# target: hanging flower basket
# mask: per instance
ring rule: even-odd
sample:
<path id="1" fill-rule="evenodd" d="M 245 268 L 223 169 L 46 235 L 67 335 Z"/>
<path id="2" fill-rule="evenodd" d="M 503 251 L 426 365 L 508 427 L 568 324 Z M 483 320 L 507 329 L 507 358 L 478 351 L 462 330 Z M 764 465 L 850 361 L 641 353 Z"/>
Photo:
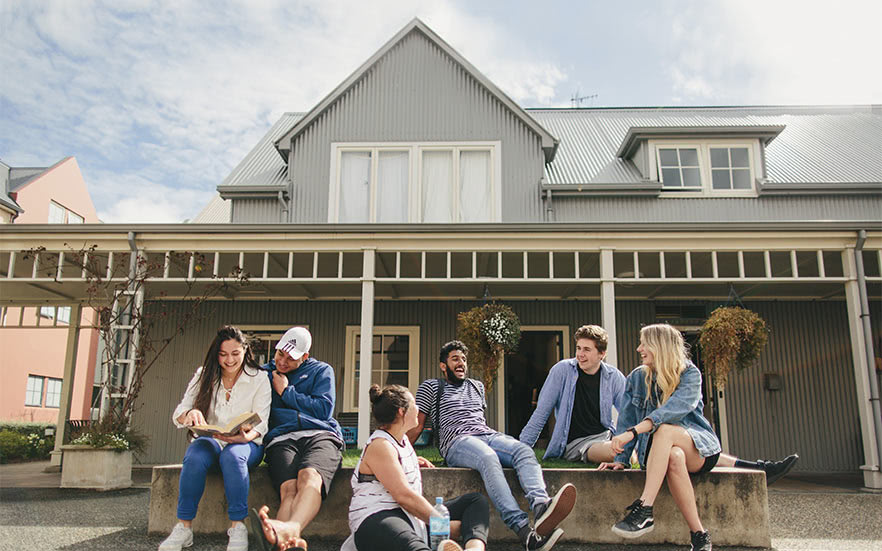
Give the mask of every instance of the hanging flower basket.
<path id="1" fill-rule="evenodd" d="M 753 365 L 768 342 L 769 332 L 764 320 L 754 312 L 737 306 L 735 307 L 721 307 L 714 310 L 701 329 L 700 343 L 707 372 L 713 376 L 715 384 L 718 388 L 724 388 L 729 374 L 732 369 L 742 370 Z"/>
<path id="2" fill-rule="evenodd" d="M 487 391 L 491 390 L 500 364 L 504 355 L 517 349 L 521 336 L 520 323 L 516 314 L 507 306 L 495 303 L 489 303 L 461 313 L 457 316 L 457 338 L 469 348 L 468 364 L 479 373 Z"/>

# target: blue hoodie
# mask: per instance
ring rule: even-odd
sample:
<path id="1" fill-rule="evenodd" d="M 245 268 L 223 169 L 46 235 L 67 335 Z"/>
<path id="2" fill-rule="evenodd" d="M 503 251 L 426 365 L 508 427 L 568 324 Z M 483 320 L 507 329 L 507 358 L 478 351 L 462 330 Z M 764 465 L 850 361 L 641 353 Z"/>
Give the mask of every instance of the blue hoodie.
<path id="1" fill-rule="evenodd" d="M 333 368 L 328 364 L 309 357 L 299 368 L 285 374 L 288 380 L 288 386 L 280 395 L 273 389 L 269 426 L 270 430 L 263 440 L 266 446 L 277 436 L 296 431 L 317 429 L 331 431 L 342 440 L 342 432 L 337 422 L 332 416 L 335 404 L 335 378 Z M 272 383 L 273 371 L 277 368 L 272 360 L 262 367 Z"/>

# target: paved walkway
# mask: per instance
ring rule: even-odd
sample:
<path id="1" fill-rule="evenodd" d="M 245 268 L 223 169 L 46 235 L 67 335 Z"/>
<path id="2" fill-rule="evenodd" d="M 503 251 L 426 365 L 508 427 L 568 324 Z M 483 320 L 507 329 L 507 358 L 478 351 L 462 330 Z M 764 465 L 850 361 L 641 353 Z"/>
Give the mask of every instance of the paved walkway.
<path id="1" fill-rule="evenodd" d="M 155 550 L 162 538 L 146 535 L 150 474 L 148 469 L 133 469 L 136 488 L 102 493 L 98 492 L 59 489 L 60 473 L 43 473 L 48 463 L 0 465 L 0 551 L 44 550 L 51 551 Z M 786 477 L 770 489 L 770 508 L 773 549 L 780 551 L 819 550 L 882 550 L 882 495 L 861 492 L 859 479 L 852 477 Z M 687 549 L 682 546 L 646 546 L 632 545 L 591 545 L 590 549 L 598 551 L 670 551 Z M 226 537 L 197 536 L 193 551 L 224 551 L 226 544 Z M 310 551 L 338 551 L 340 542 L 324 542 L 312 540 Z M 580 551 L 590 546 L 560 543 L 554 551 Z M 490 543 L 491 551 L 515 551 L 520 546 Z M 743 551 L 728 546 L 727 551 Z"/>

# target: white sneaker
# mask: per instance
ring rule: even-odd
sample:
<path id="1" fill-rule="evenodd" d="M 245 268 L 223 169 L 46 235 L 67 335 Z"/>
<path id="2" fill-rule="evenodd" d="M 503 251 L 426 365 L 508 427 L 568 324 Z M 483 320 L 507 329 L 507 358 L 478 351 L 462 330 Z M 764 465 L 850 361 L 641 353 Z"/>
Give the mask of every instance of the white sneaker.
<path id="1" fill-rule="evenodd" d="M 185 526 L 179 521 L 174 527 L 171 533 L 159 546 L 158 551 L 180 551 L 184 547 L 189 547 L 193 545 L 193 533 L 192 529 Z"/>
<path id="2" fill-rule="evenodd" d="M 243 523 L 238 523 L 229 528 L 227 532 L 229 539 L 227 547 L 227 551 L 248 551 L 248 531 L 246 527 Z"/>

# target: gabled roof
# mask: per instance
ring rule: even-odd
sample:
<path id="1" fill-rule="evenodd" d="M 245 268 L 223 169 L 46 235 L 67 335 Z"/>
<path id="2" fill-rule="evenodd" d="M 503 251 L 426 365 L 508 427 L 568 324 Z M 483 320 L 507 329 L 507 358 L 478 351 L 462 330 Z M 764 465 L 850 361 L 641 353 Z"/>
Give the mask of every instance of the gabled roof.
<path id="1" fill-rule="evenodd" d="M 620 147 L 636 129 L 647 128 L 676 131 L 685 128 L 718 130 L 728 128 L 768 129 L 777 136 L 766 145 L 764 153 L 767 179 L 782 186 L 812 183 L 882 185 L 882 106 L 776 106 L 600 108 L 572 109 L 529 109 L 530 114 L 557 135 L 561 142 L 554 162 L 546 164 L 545 177 L 548 184 L 637 184 L 646 182 L 633 162 L 619 156 Z"/>
<path id="2" fill-rule="evenodd" d="M 303 117 L 303 113 L 286 112 L 276 122 L 222 182 L 218 188 L 222 195 L 231 188 L 238 186 L 266 187 L 287 188 L 287 167 L 286 160 L 280 159 L 272 144 L 293 125 Z"/>
<path id="3" fill-rule="evenodd" d="M 288 153 L 293 138 L 302 132 L 319 116 L 323 113 L 358 82 L 382 57 L 412 32 L 419 32 L 436 45 L 481 84 L 527 126 L 533 130 L 541 139 L 541 146 L 545 152 L 546 162 L 553 160 L 559 141 L 527 112 L 509 97 L 418 18 L 414 18 L 372 56 L 283 135 L 274 141 L 275 147 L 283 159 L 287 160 Z"/>
<path id="4" fill-rule="evenodd" d="M 196 217 L 189 221 L 189 223 L 202 224 L 210 224 L 231 223 L 232 208 L 231 201 L 223 199 L 220 195 L 215 195 L 212 199 L 202 210 Z"/>

